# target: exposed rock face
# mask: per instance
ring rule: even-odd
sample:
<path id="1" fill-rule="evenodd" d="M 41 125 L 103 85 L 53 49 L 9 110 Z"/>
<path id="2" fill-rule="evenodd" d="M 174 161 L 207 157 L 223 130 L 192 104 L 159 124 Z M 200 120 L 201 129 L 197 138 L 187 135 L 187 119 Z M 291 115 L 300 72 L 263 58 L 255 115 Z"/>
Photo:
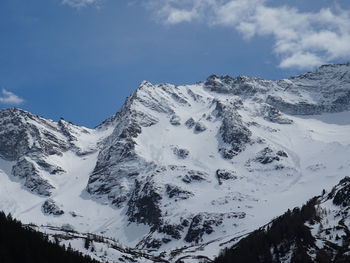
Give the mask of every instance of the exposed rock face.
<path id="1" fill-rule="evenodd" d="M 186 174 L 182 177 L 182 181 L 186 183 L 186 184 L 190 184 L 195 182 L 199 182 L 206 181 L 206 178 L 208 178 L 208 174 L 204 172 L 200 171 L 192 170 L 188 170 Z"/>
<path id="2" fill-rule="evenodd" d="M 185 241 L 190 243 L 194 242 L 195 243 L 199 243 L 202 239 L 203 235 L 207 234 L 208 235 L 214 232 L 214 227 L 216 227 L 220 226 L 225 218 L 237 218 L 241 219 L 245 217 L 245 213 L 229 213 L 225 214 L 209 213 L 200 213 L 192 218 L 192 220 L 188 231 L 185 238 Z"/>
<path id="3" fill-rule="evenodd" d="M 181 125 L 181 118 L 179 116 L 175 115 L 173 115 L 170 119 L 170 123 L 175 126 L 177 126 Z"/>
<path id="4" fill-rule="evenodd" d="M 49 163 L 44 160 L 40 160 L 40 159 L 36 161 L 36 163 L 40 168 L 41 169 L 53 175 L 57 174 L 61 174 L 65 172 L 62 168 L 56 165 L 49 164 Z"/>
<path id="5" fill-rule="evenodd" d="M 284 117 L 283 116 L 280 111 L 279 111 L 275 108 L 273 106 L 267 105 L 262 107 L 262 114 L 264 115 L 264 119 L 274 123 L 281 124 L 292 124 L 293 122 L 292 120 Z"/>
<path id="6" fill-rule="evenodd" d="M 194 127 L 194 131 L 198 133 L 204 132 L 207 128 L 206 127 L 202 122 L 197 122 Z"/>
<path id="7" fill-rule="evenodd" d="M 68 149 L 67 143 L 56 135 L 58 130 L 54 123 L 34 115 L 25 111 L 13 108 L 15 109 L 0 110 L 0 142 L 1 146 L 0 151 L 0 156 L 4 159 L 14 161 L 25 155 L 34 152 L 47 155 L 60 154 Z"/>
<path id="8" fill-rule="evenodd" d="M 280 96 L 269 95 L 266 102 L 283 112 L 294 115 L 306 115 L 319 114 L 323 112 L 337 112 L 349 110 L 350 95 L 348 90 L 350 81 L 349 80 L 349 64 L 344 64 L 342 65 L 324 65 L 314 72 L 311 72 L 285 80 L 277 81 L 277 85 L 284 86 L 287 92 L 295 96 L 301 97 L 302 99 L 295 103 L 295 101 L 285 99 Z M 313 97 L 318 99 L 315 100 L 309 99 Z"/>
<path id="9" fill-rule="evenodd" d="M 39 195 L 46 196 L 50 196 L 51 194 L 51 190 L 55 188 L 46 180 L 46 179 L 41 176 L 39 171 L 36 167 L 34 163 L 30 161 L 25 158 L 21 158 L 13 167 L 12 172 L 14 176 L 24 180 L 24 186 L 30 191 Z"/>
<path id="10" fill-rule="evenodd" d="M 45 196 L 49 196 L 56 187 L 50 181 L 48 175 L 55 175 L 65 173 L 63 168 L 48 160 L 53 156 L 61 156 L 66 152 L 70 151 L 80 155 L 84 150 L 75 144 L 78 140 L 77 138 L 83 133 L 88 133 L 87 128 L 79 127 L 61 120 L 57 123 L 40 117 L 19 109 L 14 108 L 10 109 L 0 110 L 0 158 L 14 162 L 12 170 L 14 176 L 20 178 L 26 188 L 34 193 Z"/>
<path id="11" fill-rule="evenodd" d="M 187 199 L 194 195 L 192 192 L 184 190 L 177 186 L 171 185 L 167 185 L 166 188 L 166 192 L 169 198 L 176 198 L 183 199 Z"/>
<path id="12" fill-rule="evenodd" d="M 179 148 L 175 146 L 174 148 L 173 146 L 173 153 L 180 159 L 185 159 L 187 158 L 189 154 L 189 150 L 185 149 Z"/>
<path id="13" fill-rule="evenodd" d="M 216 225 L 217 226 L 222 223 L 205 215 L 201 214 L 199 214 L 192 219 L 190 227 L 187 234 L 185 238 L 186 242 L 193 242 L 197 243 L 201 241 L 202 236 L 205 234 L 211 234 L 213 231 L 212 225 Z"/>
<path id="14" fill-rule="evenodd" d="M 64 214 L 64 211 L 60 209 L 60 208 L 55 202 L 53 199 L 48 199 L 43 203 L 42 208 L 42 210 L 45 215 L 50 215 L 59 216 Z"/>
<path id="15" fill-rule="evenodd" d="M 189 128 L 191 128 L 196 124 L 194 119 L 193 118 L 189 118 L 185 123 L 185 125 Z"/>
<path id="16" fill-rule="evenodd" d="M 340 186 L 338 186 L 338 189 L 336 188 L 330 193 L 329 198 L 332 198 L 333 196 L 333 204 L 341 207 L 349 207 L 350 205 L 350 178 L 348 177 L 340 181 Z"/>
<path id="17" fill-rule="evenodd" d="M 267 164 L 271 163 L 275 161 L 281 161 L 279 160 L 283 157 L 288 157 L 288 155 L 283 151 L 277 151 L 275 154 L 273 150 L 268 147 L 265 148 L 257 154 L 257 157 L 253 160 L 262 164 Z"/>
<path id="18" fill-rule="evenodd" d="M 227 75 L 221 76 L 211 75 L 204 83 L 205 88 L 209 89 L 214 92 L 225 93 L 239 96 L 244 97 L 249 97 L 253 96 L 257 93 L 265 93 L 265 86 L 268 85 L 268 81 L 265 81 L 261 79 L 256 78 L 252 78 L 245 76 L 238 76 L 237 78 L 233 78 Z M 253 85 L 257 82 L 261 85 Z"/>
<path id="19" fill-rule="evenodd" d="M 154 186 L 154 182 L 153 184 L 149 177 L 148 179 L 149 181 L 143 184 L 136 180 L 135 184 L 135 188 L 130 199 L 128 203 L 128 209 L 127 214 L 131 222 L 143 223 L 152 226 L 158 226 L 161 222 L 161 210 L 159 207 L 159 202 L 162 198 L 162 197 Z"/>
<path id="20" fill-rule="evenodd" d="M 235 172 L 233 171 L 228 171 L 224 169 L 218 169 L 216 172 L 216 176 L 220 185 L 221 184 L 225 181 L 228 180 L 234 180 L 238 178 Z"/>
<path id="21" fill-rule="evenodd" d="M 141 132 L 143 127 L 148 127 L 154 125 L 158 120 L 152 116 L 130 109 L 130 105 L 135 101 L 142 104 L 146 103 L 135 95 L 129 99 L 128 102 L 115 118 L 117 124 L 112 133 L 105 141 L 102 150 L 100 151 L 96 165 L 87 185 L 87 191 L 91 194 L 98 196 L 102 196 L 106 195 L 112 203 L 119 207 L 123 206 L 126 201 L 130 198 L 135 178 L 140 174 L 140 169 L 143 169 L 144 172 L 152 169 L 154 166 L 146 161 L 135 153 L 135 139 Z M 159 110 L 163 111 L 163 107 Z"/>
<path id="22" fill-rule="evenodd" d="M 227 103 L 223 103 L 218 101 L 216 104 L 215 113 L 218 118 L 222 119 L 222 124 L 219 131 L 223 142 L 224 143 L 219 150 L 219 151 L 225 159 L 231 159 L 245 149 L 245 145 L 250 142 L 250 138 L 252 134 L 250 130 L 244 124 L 240 115 L 237 110 L 241 105 L 241 101 L 235 101 Z"/>

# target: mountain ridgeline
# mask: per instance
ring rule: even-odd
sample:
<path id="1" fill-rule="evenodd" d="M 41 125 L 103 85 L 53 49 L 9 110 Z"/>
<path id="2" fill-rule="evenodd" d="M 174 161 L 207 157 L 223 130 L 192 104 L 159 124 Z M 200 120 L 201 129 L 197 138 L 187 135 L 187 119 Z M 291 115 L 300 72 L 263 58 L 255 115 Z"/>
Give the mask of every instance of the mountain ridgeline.
<path id="1" fill-rule="evenodd" d="M 62 119 L 56 122 L 16 108 L 0 110 L 0 209 L 26 223 L 35 223 L 40 231 L 51 229 L 50 236 L 68 229 L 81 234 L 69 238 L 79 238 L 71 245 L 83 252 L 111 262 L 129 253 L 166 262 L 189 261 L 200 258 L 213 259 L 221 249 L 234 245 L 240 238 L 264 225 L 287 210 L 300 205 L 324 189 L 330 188 L 347 175 L 350 167 L 350 64 L 324 65 L 313 72 L 280 80 L 268 80 L 245 76 L 209 76 L 205 81 L 192 85 L 152 84 L 145 81 L 131 94 L 118 112 L 93 129 L 75 125 Z M 99 249 L 86 251 L 81 240 L 88 233 L 104 237 L 112 244 L 99 242 Z M 286 217 L 299 217 L 299 212 L 292 210 Z"/>

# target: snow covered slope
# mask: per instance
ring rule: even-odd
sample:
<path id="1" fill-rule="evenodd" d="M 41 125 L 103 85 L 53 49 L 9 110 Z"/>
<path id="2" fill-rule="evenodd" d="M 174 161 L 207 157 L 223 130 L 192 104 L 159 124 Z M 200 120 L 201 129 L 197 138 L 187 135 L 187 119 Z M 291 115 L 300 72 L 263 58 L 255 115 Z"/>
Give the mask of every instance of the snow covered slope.
<path id="1" fill-rule="evenodd" d="M 57 123 L 17 109 L 0 110 L 0 209 L 11 213 L 26 223 L 32 222 L 38 225 L 69 226 L 76 231 L 84 233 L 89 232 L 117 239 L 125 246 L 162 256 L 165 260 L 174 261 L 182 257 L 204 256 L 213 258 L 223 246 L 229 246 L 236 242 L 238 237 L 255 229 L 292 207 L 299 205 L 325 188 L 332 186 L 349 173 L 350 161 L 350 64 L 324 66 L 313 72 L 283 80 L 271 81 L 248 77 L 210 76 L 206 81 L 194 85 L 178 86 L 167 84 L 154 85 L 148 82 L 141 83 L 139 87 L 128 99 L 119 112 L 94 129 L 79 127 L 61 120 Z"/>

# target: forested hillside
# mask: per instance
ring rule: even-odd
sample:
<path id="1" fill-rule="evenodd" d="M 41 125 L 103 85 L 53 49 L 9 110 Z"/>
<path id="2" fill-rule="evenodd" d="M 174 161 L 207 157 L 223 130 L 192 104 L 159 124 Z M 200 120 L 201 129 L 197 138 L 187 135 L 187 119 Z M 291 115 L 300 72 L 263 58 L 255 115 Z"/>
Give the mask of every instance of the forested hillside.
<path id="1" fill-rule="evenodd" d="M 321 196 L 315 197 L 310 200 L 302 207 L 289 210 L 283 215 L 275 219 L 269 224 L 253 232 L 243 239 L 230 249 L 226 249 L 216 258 L 215 263 L 306 263 L 341 263 L 350 262 L 350 242 L 349 219 L 348 212 L 350 208 L 350 178 L 346 177 L 336 186 L 329 192 L 323 191 Z"/>
<path id="2" fill-rule="evenodd" d="M 19 221 L 13 219 L 11 215 L 6 215 L 2 212 L 0 212 L 0 263 L 59 263 L 97 263 L 99 262 L 86 256 L 84 256 L 80 253 L 72 250 L 70 247 L 66 248 L 60 246 L 49 241 L 45 235 L 22 225 Z"/>

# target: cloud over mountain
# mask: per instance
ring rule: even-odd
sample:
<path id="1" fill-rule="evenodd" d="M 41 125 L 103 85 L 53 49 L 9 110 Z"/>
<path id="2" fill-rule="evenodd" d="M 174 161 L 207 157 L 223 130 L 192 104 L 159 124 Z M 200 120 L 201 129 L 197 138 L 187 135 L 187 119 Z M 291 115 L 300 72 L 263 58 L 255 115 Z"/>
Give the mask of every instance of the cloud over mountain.
<path id="1" fill-rule="evenodd" d="M 0 94 L 0 104 L 13 105 L 18 105 L 22 103 L 23 103 L 24 100 L 15 94 L 3 88 Z"/>

